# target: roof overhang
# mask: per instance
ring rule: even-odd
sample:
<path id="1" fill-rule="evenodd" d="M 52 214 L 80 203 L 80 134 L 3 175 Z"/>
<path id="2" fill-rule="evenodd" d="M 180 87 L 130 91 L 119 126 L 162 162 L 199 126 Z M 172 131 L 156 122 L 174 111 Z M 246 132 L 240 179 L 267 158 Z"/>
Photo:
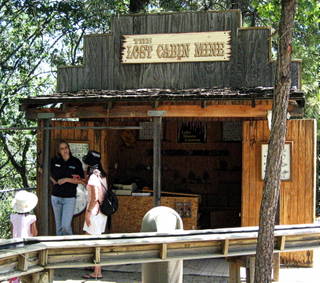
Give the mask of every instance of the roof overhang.
<path id="1" fill-rule="evenodd" d="M 265 112 L 272 109 L 273 87 L 265 88 L 261 87 L 252 89 L 213 88 L 209 89 L 185 89 L 181 90 L 163 89 L 145 89 L 123 90 L 84 90 L 77 92 L 66 92 L 27 98 L 21 100 L 21 104 L 24 111 L 26 111 L 28 118 L 33 119 L 41 118 L 39 113 L 52 113 L 51 117 L 62 118 L 92 118 L 141 117 L 148 116 L 147 112 L 151 110 L 157 110 L 168 111 L 169 108 L 171 113 L 166 113 L 165 117 L 189 117 L 206 115 L 204 117 L 265 117 Z M 294 116 L 301 116 L 303 112 L 304 100 L 304 92 L 291 89 L 290 95 L 289 112 L 294 113 Z"/>

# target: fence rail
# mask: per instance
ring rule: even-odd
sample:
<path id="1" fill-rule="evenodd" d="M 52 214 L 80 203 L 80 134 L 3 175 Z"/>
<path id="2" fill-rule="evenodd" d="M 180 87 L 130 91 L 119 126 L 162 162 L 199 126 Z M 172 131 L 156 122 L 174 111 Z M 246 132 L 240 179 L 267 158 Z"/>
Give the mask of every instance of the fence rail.
<path id="1" fill-rule="evenodd" d="M 83 235 L 44 237 L 38 237 L 22 239 L 0 240 L 0 280 L 18 276 L 61 268 L 70 268 L 99 265 L 103 266 L 121 264 L 153 262 L 159 262 L 177 259 L 221 258 L 239 256 L 247 256 L 255 254 L 258 231 L 258 227 L 242 227 L 237 228 L 205 230 L 176 231 L 172 233 L 139 233 L 113 234 L 98 236 Z M 276 226 L 274 253 L 292 251 L 307 250 L 320 247 L 320 224 L 311 224 L 309 225 L 296 225 Z"/>

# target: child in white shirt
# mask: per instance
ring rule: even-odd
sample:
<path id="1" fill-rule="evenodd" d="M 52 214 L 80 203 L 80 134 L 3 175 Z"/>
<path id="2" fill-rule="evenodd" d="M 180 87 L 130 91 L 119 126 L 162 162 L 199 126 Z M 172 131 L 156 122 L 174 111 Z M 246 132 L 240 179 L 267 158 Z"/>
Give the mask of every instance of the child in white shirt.
<path id="1" fill-rule="evenodd" d="M 38 199 L 36 195 L 32 193 L 28 192 L 24 190 L 20 190 L 22 191 L 17 192 L 14 199 L 13 198 L 12 207 L 14 211 L 10 216 L 10 220 L 12 227 L 12 238 L 22 238 L 34 236 L 37 236 L 38 233 L 36 225 L 36 216 L 30 213 L 34 208 L 37 205 Z M 21 281 L 17 278 L 13 278 L 8 281 L 11 283 L 17 283 Z"/>

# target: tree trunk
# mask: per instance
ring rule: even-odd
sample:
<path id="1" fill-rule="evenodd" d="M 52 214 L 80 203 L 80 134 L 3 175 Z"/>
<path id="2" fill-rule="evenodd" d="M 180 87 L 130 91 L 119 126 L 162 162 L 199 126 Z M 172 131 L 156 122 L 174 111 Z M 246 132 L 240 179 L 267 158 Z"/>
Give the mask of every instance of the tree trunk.
<path id="1" fill-rule="evenodd" d="M 280 187 L 280 178 L 282 158 L 282 154 L 285 142 L 286 130 L 286 124 L 289 95 L 291 84 L 291 69 L 290 65 L 291 59 L 291 50 L 292 34 L 296 4 L 296 0 L 281 0 L 282 9 L 281 14 L 281 18 L 279 26 L 279 46 L 277 64 L 277 73 L 273 101 L 271 135 L 270 133 L 269 147 L 267 159 L 264 190 L 260 210 L 259 231 L 256 255 L 255 276 L 255 283 L 267 283 L 271 282 L 273 252 L 274 246 L 274 229 L 276 212 L 277 212 Z"/>

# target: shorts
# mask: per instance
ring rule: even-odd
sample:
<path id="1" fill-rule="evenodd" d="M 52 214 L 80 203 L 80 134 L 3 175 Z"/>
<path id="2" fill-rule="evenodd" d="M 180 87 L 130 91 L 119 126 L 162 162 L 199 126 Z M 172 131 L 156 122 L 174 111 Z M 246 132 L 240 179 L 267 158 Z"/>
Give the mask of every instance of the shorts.
<path id="1" fill-rule="evenodd" d="M 99 212 L 97 215 L 92 215 L 90 216 L 91 224 L 90 226 L 87 226 L 86 221 L 84 224 L 83 230 L 89 234 L 94 235 L 99 235 L 105 232 L 106 225 L 107 221 L 107 216 Z"/>

